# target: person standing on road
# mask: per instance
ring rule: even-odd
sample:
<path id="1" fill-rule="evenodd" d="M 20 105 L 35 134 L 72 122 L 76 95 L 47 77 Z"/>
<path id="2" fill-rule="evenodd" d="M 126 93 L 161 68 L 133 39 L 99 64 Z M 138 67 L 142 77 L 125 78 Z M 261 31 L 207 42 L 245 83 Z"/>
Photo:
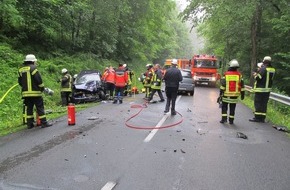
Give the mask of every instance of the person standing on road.
<path id="1" fill-rule="evenodd" d="M 238 102 L 238 98 L 241 94 L 241 98 L 243 101 L 245 92 L 243 79 L 241 74 L 238 70 L 239 66 L 239 64 L 237 60 L 234 59 L 229 62 L 229 70 L 224 73 L 224 77 L 221 80 L 220 92 L 220 96 L 222 100 L 222 118 L 220 122 L 220 123 L 224 123 L 227 122 L 228 116 L 227 111 L 228 113 L 228 105 L 230 109 L 229 118 L 229 124 L 233 124 L 234 120 L 236 104 Z"/>
<path id="2" fill-rule="evenodd" d="M 146 66 L 147 70 L 144 74 L 144 78 L 145 77 L 143 81 L 143 85 L 145 89 L 145 100 L 148 100 L 151 92 L 151 80 L 154 72 L 153 69 L 153 65 L 151 64 L 147 64 Z"/>
<path id="3" fill-rule="evenodd" d="M 155 66 L 153 68 L 154 70 L 151 82 L 151 91 L 148 102 L 152 100 L 155 93 L 157 92 L 159 96 L 160 99 L 159 102 L 163 102 L 165 101 L 163 95 L 161 91 L 162 77 L 162 73 L 161 68 L 159 64 L 155 64 Z"/>
<path id="4" fill-rule="evenodd" d="M 102 77 L 102 79 L 105 83 L 106 94 L 107 92 L 109 96 L 108 100 L 113 100 L 113 96 L 115 88 L 115 71 L 111 65 L 110 67 L 107 68 L 109 69 L 106 69 Z"/>
<path id="5" fill-rule="evenodd" d="M 34 54 L 28 54 L 25 59 L 24 62 L 23 66 L 18 70 L 18 82 L 21 87 L 22 93 L 22 98 L 24 99 L 25 105 L 27 108 L 27 128 L 30 129 L 34 127 L 34 119 L 33 110 L 34 104 L 41 122 L 41 128 L 49 127 L 53 125 L 52 124 L 47 122 L 46 116 L 45 113 L 43 100 L 42 95 L 43 90 L 44 92 L 44 86 L 41 75 L 40 74 L 37 68 L 36 64 L 37 60 Z"/>
<path id="6" fill-rule="evenodd" d="M 265 56 L 263 60 L 263 64 L 259 70 L 258 72 L 254 72 L 253 74 L 256 81 L 254 85 L 253 91 L 255 92 L 254 104 L 255 108 L 255 113 L 254 111 L 255 116 L 253 119 L 249 119 L 250 122 L 260 122 L 264 123 L 265 121 L 267 109 L 267 105 L 272 88 L 273 80 L 275 73 L 275 68 L 272 67 L 271 62 L 271 57 L 269 56 Z"/>
<path id="7" fill-rule="evenodd" d="M 123 102 L 123 97 L 125 86 L 127 85 L 128 81 L 128 74 L 123 66 L 124 65 L 120 63 L 118 68 L 115 71 L 115 94 L 113 104 L 116 104 L 118 100 L 121 105 Z"/>
<path id="8" fill-rule="evenodd" d="M 165 91 L 167 98 L 167 100 L 164 113 L 165 113 L 169 112 L 170 106 L 171 103 L 171 115 L 176 115 L 175 105 L 177 97 L 178 88 L 179 86 L 179 82 L 183 80 L 183 78 L 181 72 L 177 67 L 177 60 L 175 59 L 173 59 L 171 63 L 172 65 L 166 72 L 163 78 L 165 82 Z"/>
<path id="9" fill-rule="evenodd" d="M 59 81 L 60 83 L 61 81 L 61 94 L 62 106 L 67 106 L 70 102 L 70 98 L 72 91 L 72 82 L 73 80 L 70 74 L 69 74 L 67 69 L 65 68 L 63 68 L 62 71 L 61 70 L 63 76 L 62 77 Z"/>

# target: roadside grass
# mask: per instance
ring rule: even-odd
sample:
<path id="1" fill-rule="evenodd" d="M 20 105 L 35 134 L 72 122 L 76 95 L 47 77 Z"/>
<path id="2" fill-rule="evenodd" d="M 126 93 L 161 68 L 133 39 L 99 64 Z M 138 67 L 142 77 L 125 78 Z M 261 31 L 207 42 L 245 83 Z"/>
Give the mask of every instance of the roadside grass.
<path id="1" fill-rule="evenodd" d="M 290 119 L 289 114 L 290 116 L 290 110 L 289 106 L 276 102 L 270 99 L 268 103 L 267 111 L 267 115 L 266 120 L 268 120 L 272 122 L 274 126 L 275 125 L 287 127 L 290 132 Z M 254 94 L 250 93 L 252 94 L 248 94 L 242 102 L 241 100 L 241 102 L 254 111 Z M 253 116 L 254 118 L 254 113 Z"/>

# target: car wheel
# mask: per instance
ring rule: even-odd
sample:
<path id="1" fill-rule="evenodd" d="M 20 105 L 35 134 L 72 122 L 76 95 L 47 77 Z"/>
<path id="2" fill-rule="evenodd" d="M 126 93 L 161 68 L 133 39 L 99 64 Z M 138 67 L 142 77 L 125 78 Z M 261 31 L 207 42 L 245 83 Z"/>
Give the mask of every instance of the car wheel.
<path id="1" fill-rule="evenodd" d="M 100 91 L 99 94 L 100 99 L 102 100 L 106 100 L 106 96 L 104 92 L 102 91 Z"/>
<path id="2" fill-rule="evenodd" d="M 193 96 L 194 95 L 194 91 L 192 91 L 191 93 L 190 91 L 190 96 Z"/>

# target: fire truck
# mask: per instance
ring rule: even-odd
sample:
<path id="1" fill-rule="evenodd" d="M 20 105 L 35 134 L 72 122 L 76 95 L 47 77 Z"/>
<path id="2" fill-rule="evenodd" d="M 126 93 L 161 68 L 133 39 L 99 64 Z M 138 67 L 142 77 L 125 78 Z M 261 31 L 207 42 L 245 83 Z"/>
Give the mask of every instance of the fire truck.
<path id="1" fill-rule="evenodd" d="M 218 79 L 219 80 L 220 79 L 220 75 L 217 70 L 218 68 L 218 64 L 217 59 L 215 56 L 211 55 L 194 55 L 190 61 L 191 65 L 191 69 L 193 77 L 195 84 L 203 84 L 205 83 L 209 85 L 210 86 L 215 86 Z"/>

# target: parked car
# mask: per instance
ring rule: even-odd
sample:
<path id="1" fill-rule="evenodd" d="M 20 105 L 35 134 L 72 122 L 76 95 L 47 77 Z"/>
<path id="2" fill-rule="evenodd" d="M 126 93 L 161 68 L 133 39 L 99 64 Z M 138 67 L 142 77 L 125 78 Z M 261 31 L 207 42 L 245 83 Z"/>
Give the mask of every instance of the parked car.
<path id="1" fill-rule="evenodd" d="M 72 99 L 74 103 L 80 103 L 98 101 L 105 100 L 106 98 L 104 91 L 104 85 L 102 81 L 101 80 L 101 73 L 97 71 L 93 70 L 84 70 L 79 73 L 75 79 L 73 84 L 73 88 Z"/>
<path id="2" fill-rule="evenodd" d="M 194 89 L 195 85 L 192 77 L 191 71 L 187 69 L 180 69 L 183 79 L 179 84 L 178 93 L 185 93 L 189 94 L 188 93 L 192 96 L 194 95 Z"/>

